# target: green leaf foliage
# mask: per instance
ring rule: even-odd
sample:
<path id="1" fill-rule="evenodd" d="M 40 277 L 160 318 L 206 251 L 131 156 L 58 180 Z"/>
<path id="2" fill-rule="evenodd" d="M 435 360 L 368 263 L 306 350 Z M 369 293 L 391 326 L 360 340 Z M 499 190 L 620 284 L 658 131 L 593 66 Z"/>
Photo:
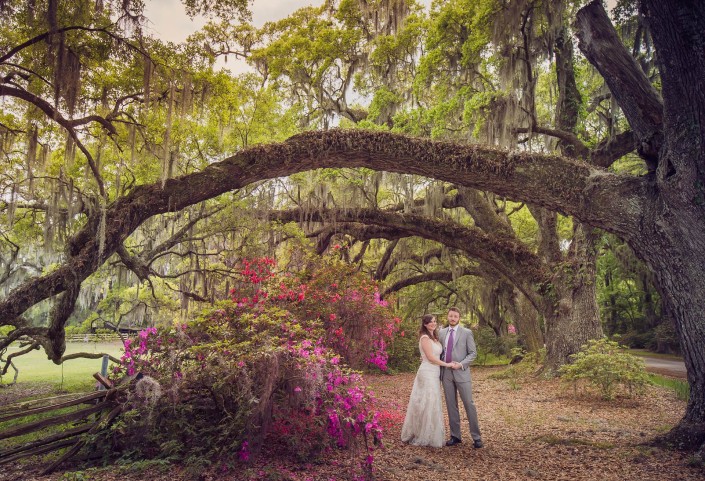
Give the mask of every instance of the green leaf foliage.
<path id="1" fill-rule="evenodd" d="M 561 367 L 560 372 L 563 381 L 571 383 L 575 386 L 583 382 L 597 389 L 603 398 L 609 400 L 614 398 L 620 390 L 629 395 L 639 394 L 649 382 L 643 359 L 626 352 L 626 348 L 613 341 L 604 338 L 599 340 L 591 340 L 583 347 L 579 353 L 572 355 L 572 362 Z"/>

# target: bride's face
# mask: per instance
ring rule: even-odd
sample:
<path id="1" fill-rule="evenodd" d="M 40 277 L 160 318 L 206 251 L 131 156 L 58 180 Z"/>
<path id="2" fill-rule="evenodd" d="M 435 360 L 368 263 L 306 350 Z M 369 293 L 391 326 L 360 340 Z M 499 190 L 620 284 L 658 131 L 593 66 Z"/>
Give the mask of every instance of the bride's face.
<path id="1" fill-rule="evenodd" d="M 429 332 L 434 332 L 437 326 L 437 322 L 435 318 L 433 318 L 427 325 L 426 323 L 426 327 Z"/>

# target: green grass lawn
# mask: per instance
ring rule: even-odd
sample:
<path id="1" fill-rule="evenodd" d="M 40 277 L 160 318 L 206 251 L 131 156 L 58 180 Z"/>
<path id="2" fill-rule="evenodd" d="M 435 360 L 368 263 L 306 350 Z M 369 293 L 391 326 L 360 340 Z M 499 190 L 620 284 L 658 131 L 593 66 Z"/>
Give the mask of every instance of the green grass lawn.
<path id="1" fill-rule="evenodd" d="M 652 352 L 645 349 L 630 349 L 627 351 L 631 354 L 642 357 L 649 357 L 668 360 L 674 360 L 681 361 L 683 360 L 682 356 L 671 354 L 665 354 Z"/>
<path id="2" fill-rule="evenodd" d="M 53 385 L 58 389 L 70 391 L 81 390 L 92 387 L 95 383 L 92 374 L 101 370 L 102 359 L 86 359 L 82 358 L 69 360 L 62 365 L 57 365 L 48 359 L 42 349 L 36 350 L 14 359 L 13 361 L 19 372 L 17 380 L 18 384 L 29 383 L 48 383 Z M 67 344 L 66 354 L 81 352 L 96 353 L 106 353 L 118 358 L 122 355 L 122 344 L 118 342 L 76 342 Z M 2 383 L 7 384 L 12 382 L 14 371 L 11 367 L 2 379 Z M 10 346 L 7 355 L 17 350 L 18 346 Z"/>
<path id="3" fill-rule="evenodd" d="M 684 401 L 689 401 L 690 386 L 686 380 L 675 379 L 662 376 L 655 374 L 649 374 L 649 378 L 652 384 L 668 388 L 674 390 L 678 398 Z"/>

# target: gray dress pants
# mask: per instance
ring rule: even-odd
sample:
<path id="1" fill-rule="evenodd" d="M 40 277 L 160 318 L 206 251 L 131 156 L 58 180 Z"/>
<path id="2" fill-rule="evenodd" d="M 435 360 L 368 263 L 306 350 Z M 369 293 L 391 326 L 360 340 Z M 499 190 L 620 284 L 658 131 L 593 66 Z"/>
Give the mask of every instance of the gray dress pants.
<path id="1" fill-rule="evenodd" d="M 459 394 L 465 409 L 469 424 L 470 433 L 473 440 L 481 440 L 481 436 L 479 426 L 476 407 L 473 400 L 472 391 L 472 382 L 456 382 L 453 376 L 452 370 L 445 368 L 442 381 L 449 419 L 450 431 L 451 436 L 461 440 L 460 417 L 457 395 Z"/>

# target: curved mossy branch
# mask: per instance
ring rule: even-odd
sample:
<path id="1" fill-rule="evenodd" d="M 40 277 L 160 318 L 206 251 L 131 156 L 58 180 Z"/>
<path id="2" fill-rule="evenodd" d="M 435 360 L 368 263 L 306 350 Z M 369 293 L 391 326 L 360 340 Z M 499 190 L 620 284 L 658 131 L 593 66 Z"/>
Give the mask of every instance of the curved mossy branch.
<path id="1" fill-rule="evenodd" d="M 597 144 L 591 151 L 589 156 L 589 160 L 591 164 L 601 167 L 606 168 L 610 167 L 615 161 L 627 154 L 636 150 L 636 140 L 633 132 L 629 130 L 610 138 L 605 139 Z"/>
<path id="2" fill-rule="evenodd" d="M 0 325 L 11 324 L 15 318 L 40 301 L 64 291 L 67 287 L 65 280 L 70 272 L 82 281 L 95 271 L 137 227 L 153 215 L 176 211 L 254 182 L 317 168 L 336 167 L 360 167 L 426 176 L 494 192 L 512 199 L 528 201 L 568 214 L 629 239 L 637 232 L 649 186 L 645 179 L 613 174 L 582 162 L 558 156 L 511 152 L 475 145 L 460 145 L 448 142 L 440 142 L 383 132 L 333 130 L 322 132 L 309 132 L 295 136 L 285 142 L 252 147 L 196 173 L 151 184 L 139 186 L 106 208 L 105 244 L 101 255 L 99 248 L 100 213 L 92 214 L 85 227 L 69 241 L 67 261 L 54 272 L 28 281 L 11 292 L 0 304 Z"/>
<path id="3" fill-rule="evenodd" d="M 350 210 L 332 210 L 312 212 L 307 215 L 310 221 L 324 222 L 334 228 L 338 225 L 340 230 L 344 230 L 340 223 L 351 222 L 377 226 L 382 229 L 377 233 L 385 239 L 392 240 L 404 237 L 416 236 L 435 241 L 450 247 L 461 250 L 471 257 L 482 261 L 498 272 L 519 288 L 540 311 L 541 305 L 546 303 L 542 300 L 542 293 L 550 284 L 554 272 L 524 245 L 512 238 L 490 235 L 473 226 L 462 226 L 450 220 L 440 220 L 413 214 L 403 214 L 372 209 L 352 209 Z M 270 219 L 285 222 L 298 222 L 301 217 L 300 211 L 296 209 L 285 211 L 274 211 L 267 214 Z"/>
<path id="4" fill-rule="evenodd" d="M 385 279 L 400 263 L 409 262 L 425 265 L 434 259 L 441 260 L 443 253 L 443 248 L 431 248 L 419 255 L 410 253 L 405 253 L 402 255 L 393 257 L 388 263 L 387 267 L 382 272 L 380 279 Z"/>
<path id="5" fill-rule="evenodd" d="M 17 324 L 17 328 L 0 339 L 0 353 L 3 353 L 13 342 L 28 342 L 31 344 L 36 343 L 41 344 L 40 340 L 47 338 L 48 327 L 31 327 L 28 325 L 29 321 L 24 318 L 19 318 L 14 322 Z M 0 375 L 4 375 L 7 369 L 6 365 L 4 369 Z"/>
<path id="6" fill-rule="evenodd" d="M 449 271 L 440 271 L 424 273 L 416 276 L 408 277 L 396 282 L 384 290 L 381 297 L 385 297 L 393 293 L 410 286 L 433 281 L 442 281 L 449 282 L 464 276 L 482 276 L 486 274 L 480 270 L 470 269 L 463 269 L 455 275 Z"/>
<path id="7" fill-rule="evenodd" d="M 17 369 L 12 362 L 13 358 L 19 357 L 32 351 L 36 349 L 39 349 L 40 345 L 37 341 L 32 342 L 26 347 L 10 354 L 4 359 L 0 359 L 0 360 L 4 365 L 0 371 L 0 376 L 5 376 L 10 366 L 16 370 L 15 379 L 16 380 L 18 372 Z"/>
<path id="8" fill-rule="evenodd" d="M 109 354 L 105 353 L 95 353 L 79 352 L 62 356 L 58 363 L 61 364 L 66 361 L 74 359 L 82 358 L 89 359 L 100 359 L 104 356 L 108 356 L 111 361 L 117 364 L 121 364 L 121 361 L 115 357 Z"/>
<path id="9" fill-rule="evenodd" d="M 65 279 L 67 288 L 59 296 L 51 311 L 48 332 L 45 340 L 39 340 L 46 352 L 50 360 L 57 364 L 61 364 L 61 358 L 65 350 L 65 324 L 73 312 L 80 292 L 81 282 L 76 275 L 71 275 L 69 279 Z"/>

